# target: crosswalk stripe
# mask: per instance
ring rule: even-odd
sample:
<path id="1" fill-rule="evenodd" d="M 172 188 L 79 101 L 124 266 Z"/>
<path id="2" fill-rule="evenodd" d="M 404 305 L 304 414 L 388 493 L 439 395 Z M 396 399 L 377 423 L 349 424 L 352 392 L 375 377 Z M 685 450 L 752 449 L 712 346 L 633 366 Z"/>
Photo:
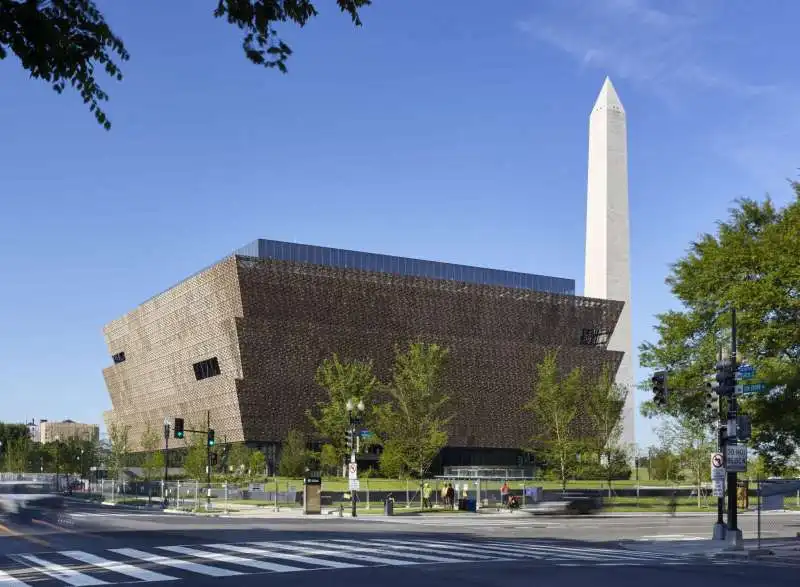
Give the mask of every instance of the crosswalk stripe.
<path id="1" fill-rule="evenodd" d="M 211 545 L 203 545 L 208 548 L 215 548 L 243 554 L 248 554 L 293 561 L 314 566 L 318 568 L 322 567 L 337 568 L 341 569 L 348 568 L 361 568 L 362 565 L 322 559 L 316 559 L 300 555 L 276 551 L 265 548 L 256 548 L 244 546 L 227 544 L 209 544 Z"/>
<path id="2" fill-rule="evenodd" d="M 654 553 L 627 551 L 589 547 L 582 549 L 553 545 L 518 544 L 502 543 L 506 548 L 516 548 L 522 551 L 529 552 L 543 552 L 557 554 L 560 556 L 560 553 L 574 554 L 585 558 L 623 560 L 629 560 L 633 559 L 640 560 L 663 560 L 675 558 L 673 555 L 661 555 Z"/>
<path id="3" fill-rule="evenodd" d="M 111 551 L 124 556 L 142 561 L 181 569 L 208 576 L 219 577 L 242 575 L 243 573 L 237 571 L 205 565 L 180 559 L 175 559 L 153 554 L 138 550 L 129 548 L 122 548 L 120 549 L 111 549 Z"/>
<path id="4" fill-rule="evenodd" d="M 95 555 L 81 551 L 60 551 L 58 554 L 74 559 L 87 564 L 102 568 L 134 578 L 144 582 L 166 581 L 177 580 L 177 578 L 137 567 L 121 562 L 105 559 Z"/>
<path id="5" fill-rule="evenodd" d="M 497 548 L 487 548 L 482 545 L 473 545 L 466 543 L 449 542 L 417 541 L 405 540 L 407 541 L 395 541 L 410 545 L 417 545 L 440 549 L 447 548 L 459 553 L 465 553 L 469 551 L 477 551 L 480 553 L 491 553 L 506 558 L 517 559 L 532 558 L 522 553 L 511 551 L 507 551 Z M 383 539 L 375 539 L 374 542 L 386 543 L 390 541 Z"/>
<path id="6" fill-rule="evenodd" d="M 200 558 L 204 558 L 217 561 L 255 568 L 266 571 L 281 572 L 295 572 L 303 570 L 302 568 L 256 560 L 220 553 L 198 550 L 198 549 L 179 546 L 161 546 L 159 549 Z"/>
<path id="7" fill-rule="evenodd" d="M 447 555 L 456 558 L 462 558 L 470 560 L 497 560 L 499 557 L 459 552 L 448 552 Z M 419 551 L 420 547 L 419 545 L 408 545 L 396 544 L 388 540 L 380 542 L 377 546 L 381 548 L 388 548 L 394 550 L 404 550 Z M 332 542 L 341 543 L 345 543 L 353 545 L 362 545 L 365 543 L 355 540 L 337 539 L 333 539 Z M 377 542 L 373 540 L 369 542 L 371 543 Z"/>
<path id="8" fill-rule="evenodd" d="M 303 546 L 301 550 L 305 553 L 320 556 L 345 557 L 349 559 L 358 560 L 380 565 L 401 566 L 405 566 L 419 564 L 411 561 L 387 558 L 383 557 L 375 557 L 352 552 L 347 552 L 328 549 L 307 547 Z M 294 549 L 299 547 L 294 545 L 280 544 L 265 542 L 255 542 L 256 545 L 282 549 Z"/>
<path id="9" fill-rule="evenodd" d="M 596 560 L 613 559 L 621 559 L 628 560 L 632 558 L 629 554 L 624 552 L 620 553 L 612 552 L 598 552 L 594 549 L 590 548 L 579 550 L 572 548 L 560 547 L 553 545 L 518 545 L 515 547 L 524 552 L 534 552 L 538 553 L 551 554 L 559 557 Z"/>
<path id="10" fill-rule="evenodd" d="M 28 584 L 21 581 L 15 578 L 9 574 L 1 570 L 0 571 L 0 583 L 5 587 L 28 587 Z"/>
<path id="11" fill-rule="evenodd" d="M 388 556 L 415 559 L 419 561 L 445 563 L 462 562 L 451 558 L 445 558 L 438 556 L 428 555 L 416 553 L 400 552 L 391 552 Z M 348 556 L 352 553 L 356 553 L 369 547 L 368 543 L 363 543 L 359 545 L 345 545 L 332 543 L 326 540 L 325 547 L 346 553 Z M 313 541 L 296 541 L 295 544 L 314 546 L 317 544 Z"/>
<path id="12" fill-rule="evenodd" d="M 90 576 L 68 568 L 58 564 L 52 563 L 33 555 L 20 555 L 18 556 L 34 564 L 34 569 L 53 578 L 57 579 L 75 587 L 81 587 L 107 584 L 107 582 Z"/>

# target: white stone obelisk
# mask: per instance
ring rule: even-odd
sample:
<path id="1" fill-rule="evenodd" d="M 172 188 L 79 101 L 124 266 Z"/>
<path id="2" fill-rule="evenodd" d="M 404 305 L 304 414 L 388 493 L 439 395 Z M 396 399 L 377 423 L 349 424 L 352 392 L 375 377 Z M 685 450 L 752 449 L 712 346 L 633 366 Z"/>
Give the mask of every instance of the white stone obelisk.
<path id="1" fill-rule="evenodd" d="M 635 411 L 631 309 L 630 239 L 628 191 L 627 132 L 625 111 L 611 81 L 607 76 L 590 116 L 589 134 L 587 210 L 584 296 L 589 297 L 625 301 L 622 313 L 608 344 L 608 349 L 625 352 L 615 380 L 628 389 L 627 401 L 623 411 L 623 428 L 621 442 L 630 446 L 635 440 Z"/>

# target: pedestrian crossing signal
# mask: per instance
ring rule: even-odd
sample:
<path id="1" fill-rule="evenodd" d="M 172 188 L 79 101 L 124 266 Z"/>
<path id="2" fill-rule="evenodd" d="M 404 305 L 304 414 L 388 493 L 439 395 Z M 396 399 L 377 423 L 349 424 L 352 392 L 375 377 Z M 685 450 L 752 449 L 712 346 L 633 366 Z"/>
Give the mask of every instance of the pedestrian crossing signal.
<path id="1" fill-rule="evenodd" d="M 175 418 L 174 425 L 174 435 L 176 439 L 184 439 L 184 418 Z"/>

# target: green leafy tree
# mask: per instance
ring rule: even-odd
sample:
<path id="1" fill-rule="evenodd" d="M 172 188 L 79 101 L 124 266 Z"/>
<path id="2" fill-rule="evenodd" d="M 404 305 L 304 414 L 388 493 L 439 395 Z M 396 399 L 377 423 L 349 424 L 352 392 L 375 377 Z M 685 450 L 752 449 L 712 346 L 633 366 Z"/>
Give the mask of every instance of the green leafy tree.
<path id="1" fill-rule="evenodd" d="M 683 308 L 657 315 L 657 343 L 645 342 L 640 348 L 640 360 L 643 366 L 655 369 L 666 368 L 670 370 L 668 386 L 672 391 L 666 410 L 647 402 L 642 412 L 649 417 L 666 414 L 700 420 L 704 418 L 704 381 L 713 371 L 721 346 L 729 347 L 731 306 L 737 309 L 738 358 L 754 365 L 760 378 L 778 388 L 772 393 L 743 400 L 742 411 L 753 417 L 753 445 L 773 468 L 780 469 L 800 448 L 800 419 L 797 408 L 800 403 L 800 296 L 800 209 L 800 184 L 792 183 L 795 197 L 785 208 L 777 209 L 769 198 L 760 203 L 747 199 L 740 200 L 725 221 L 719 223 L 715 234 L 706 234 L 691 244 L 688 253 L 673 265 L 667 283 Z"/>
<path id="2" fill-rule="evenodd" d="M 250 452 L 244 443 L 237 443 L 229 445 L 227 461 L 225 464 L 227 470 L 226 472 L 229 476 L 231 480 L 236 480 L 243 476 L 246 471 L 249 462 Z"/>
<path id="3" fill-rule="evenodd" d="M 662 422 L 657 432 L 663 446 L 669 453 L 678 455 L 679 459 L 692 474 L 692 478 L 697 490 L 698 508 L 701 504 L 702 484 L 710 480 L 710 472 L 709 457 L 717 449 L 711 429 L 705 422 L 684 417 L 682 418 L 669 418 Z"/>
<path id="4" fill-rule="evenodd" d="M 188 479 L 200 481 L 204 480 L 207 475 L 208 455 L 207 450 L 207 436 L 204 434 L 191 434 L 188 440 L 186 457 L 184 461 L 184 471 Z M 187 425 L 187 428 L 195 430 L 203 430 L 204 426 Z"/>
<path id="5" fill-rule="evenodd" d="M 320 451 L 320 464 L 325 474 L 329 475 L 331 474 L 335 474 L 342 462 L 335 448 L 330 444 L 324 444 Z"/>
<path id="6" fill-rule="evenodd" d="M 62 93 L 67 86 L 74 87 L 100 124 L 109 130 L 111 123 L 99 104 L 108 100 L 108 95 L 98 82 L 97 69 L 103 70 L 112 80 L 123 80 L 120 64 L 128 60 L 130 56 L 121 38 L 114 33 L 93 0 L 0 0 L 0 61 L 12 53 L 31 76 L 50 84 L 56 92 Z M 279 25 L 293 24 L 302 27 L 319 13 L 311 0 L 218 0 L 214 14 L 243 32 L 243 47 L 246 58 L 256 65 L 287 71 L 286 62 L 293 51 L 275 30 Z M 359 8 L 371 4 L 370 0 L 336 0 L 340 10 L 349 14 L 355 26 L 360 26 Z"/>
<path id="7" fill-rule="evenodd" d="M 123 472 L 128 465 L 128 461 L 131 450 L 129 435 L 131 426 L 114 422 L 109 426 L 108 435 L 108 440 L 109 444 L 108 457 L 106 465 L 109 478 L 118 482 Z"/>
<path id="8" fill-rule="evenodd" d="M 266 459 L 264 453 L 256 449 L 250 451 L 248 462 L 248 478 L 252 481 L 265 477 Z"/>
<path id="9" fill-rule="evenodd" d="M 26 472 L 30 454 L 32 448 L 30 439 L 26 436 L 18 436 L 4 442 L 0 451 L 0 456 L 2 456 L 2 470 L 11 472 L 20 473 Z"/>
<path id="10" fill-rule="evenodd" d="M 383 445 L 379 461 L 379 470 L 382 476 L 386 478 L 397 479 L 405 479 L 408 475 L 408 469 L 405 463 L 404 452 L 404 447 L 402 443 L 396 442 L 389 440 Z"/>
<path id="11" fill-rule="evenodd" d="M 446 425 L 452 418 L 449 404 L 450 398 L 443 390 L 442 377 L 448 358 L 449 351 L 440 345 L 416 342 L 409 345 L 407 350 L 397 349 L 391 382 L 386 386 L 388 401 L 376 408 L 378 437 L 384 449 L 381 458 L 401 458 L 403 471 L 423 479 L 433 460 L 447 443 Z"/>
<path id="12" fill-rule="evenodd" d="M 152 492 L 151 483 L 153 479 L 157 478 L 164 468 L 164 454 L 160 449 L 162 440 L 162 436 L 157 429 L 148 422 L 140 440 L 140 446 L 145 452 L 144 458 L 142 464 L 142 469 L 148 492 L 148 502 L 152 497 Z"/>
<path id="13" fill-rule="evenodd" d="M 587 380 L 583 397 L 585 408 L 585 413 L 591 426 L 591 435 L 586 439 L 588 444 L 598 457 L 599 461 L 605 460 L 605 466 L 609 488 L 615 472 L 612 465 L 615 453 L 621 450 L 619 443 L 622 431 L 622 415 L 628 392 L 625 387 L 617 384 L 610 368 L 606 364 L 597 378 Z"/>
<path id="14" fill-rule="evenodd" d="M 650 468 L 653 480 L 661 480 L 669 482 L 677 482 L 682 480 L 681 466 L 680 457 L 664 446 L 660 446 L 651 451 L 651 455 Z"/>
<path id="15" fill-rule="evenodd" d="M 583 384 L 583 377 L 580 368 L 575 368 L 565 378 L 560 374 L 557 361 L 557 352 L 549 352 L 537 367 L 537 371 L 533 386 L 533 398 L 523 406 L 533 415 L 535 433 L 532 438 L 533 445 L 529 450 L 542 453 L 550 466 L 555 467 L 564 492 L 576 457 L 582 447 L 581 439 L 576 433 L 574 423 L 579 411 L 579 401 Z"/>
<path id="16" fill-rule="evenodd" d="M 278 469 L 280 475 L 284 477 L 297 478 L 303 477 L 309 457 L 309 450 L 307 449 L 306 438 L 302 432 L 295 430 L 290 430 L 282 447 Z"/>
<path id="17" fill-rule="evenodd" d="M 307 415 L 318 435 L 322 439 L 335 451 L 337 462 L 342 464 L 348 455 L 344 438 L 349 428 L 349 417 L 346 407 L 348 401 L 362 401 L 367 406 L 378 383 L 373 373 L 372 361 L 340 360 L 336 353 L 330 358 L 324 360 L 318 368 L 315 377 L 316 383 L 325 390 L 327 396 L 326 400 L 318 403 L 315 410 L 308 410 Z M 365 426 L 369 425 L 369 413 L 364 413 Z"/>

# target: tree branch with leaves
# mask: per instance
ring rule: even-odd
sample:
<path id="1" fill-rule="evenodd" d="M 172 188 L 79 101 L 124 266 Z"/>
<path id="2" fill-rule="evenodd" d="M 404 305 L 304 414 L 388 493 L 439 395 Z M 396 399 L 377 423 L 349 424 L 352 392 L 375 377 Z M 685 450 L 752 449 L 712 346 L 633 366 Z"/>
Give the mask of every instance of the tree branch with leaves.
<path id="1" fill-rule="evenodd" d="M 729 346 L 731 306 L 737 309 L 738 358 L 755 366 L 759 378 L 776 389 L 772 392 L 742 399 L 742 412 L 752 414 L 753 444 L 777 472 L 800 448 L 800 419 L 796 416 L 800 393 L 800 254 L 800 184 L 793 182 L 794 199 L 783 208 L 777 208 L 770 199 L 759 202 L 748 199 L 739 200 L 724 221 L 718 222 L 715 234 L 706 234 L 691 244 L 687 253 L 674 264 L 666 281 L 683 308 L 657 315 L 657 343 L 646 342 L 640 346 L 640 363 L 645 367 L 670 370 L 670 400 L 665 410 L 649 402 L 642 407 L 646 416 L 668 415 L 700 421 L 704 419 L 704 382 L 713 372 L 720 348 Z"/>
<path id="2" fill-rule="evenodd" d="M 123 81 L 121 63 L 129 60 L 130 56 L 121 38 L 114 33 L 93 0 L 0 0 L 0 61 L 12 53 L 32 77 L 43 80 L 60 94 L 69 85 L 76 90 L 100 124 L 107 130 L 111 128 L 111 122 L 100 104 L 110 98 L 98 81 L 99 70 L 104 71 L 112 80 Z M 257 65 L 287 71 L 287 61 L 293 51 L 279 34 L 276 27 L 291 24 L 303 27 L 319 13 L 311 0 L 219 0 L 213 14 L 217 18 L 222 18 L 243 32 L 242 46 L 247 59 Z M 361 26 L 360 9 L 371 4 L 371 0 L 336 0 L 339 9 L 349 15 L 355 26 Z"/>

